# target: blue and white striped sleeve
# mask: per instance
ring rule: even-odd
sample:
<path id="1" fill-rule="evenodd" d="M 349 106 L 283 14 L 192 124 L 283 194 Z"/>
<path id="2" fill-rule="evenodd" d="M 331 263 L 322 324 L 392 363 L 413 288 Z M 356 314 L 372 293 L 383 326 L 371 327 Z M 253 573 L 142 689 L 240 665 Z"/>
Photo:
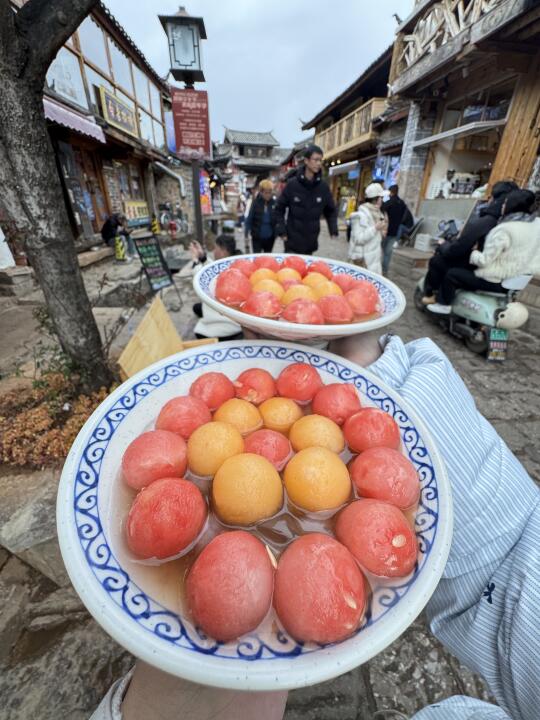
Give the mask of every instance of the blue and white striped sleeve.
<path id="1" fill-rule="evenodd" d="M 480 415 L 468 390 L 441 350 L 428 338 L 405 344 L 395 336 L 388 343 L 382 357 L 369 368 L 407 399 L 427 424 L 445 461 L 453 492 L 455 523 L 451 550 L 443 577 L 427 608 L 432 631 L 462 662 L 486 678 L 501 708 L 486 704 L 482 715 L 477 701 L 467 698 L 455 698 L 422 711 L 414 720 L 477 720 L 500 720 L 508 714 L 515 720 L 538 720 L 540 704 L 540 631 L 536 611 L 540 604 L 540 491 L 491 425 Z M 471 707 L 465 713 L 464 704 L 469 702 Z"/>

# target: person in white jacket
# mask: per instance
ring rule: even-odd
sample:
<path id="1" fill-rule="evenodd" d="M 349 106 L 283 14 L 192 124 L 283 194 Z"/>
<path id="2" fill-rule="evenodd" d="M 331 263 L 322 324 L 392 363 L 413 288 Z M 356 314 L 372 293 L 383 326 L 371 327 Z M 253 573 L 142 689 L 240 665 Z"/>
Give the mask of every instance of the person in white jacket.
<path id="1" fill-rule="evenodd" d="M 375 273 L 382 274 L 382 243 L 386 235 L 388 227 L 388 220 L 385 214 L 381 209 L 384 195 L 384 191 L 379 183 L 371 183 L 365 190 L 365 202 L 359 206 L 358 210 L 350 214 L 351 233 L 348 256 L 351 261 Z"/>
<path id="2" fill-rule="evenodd" d="M 199 339 L 208 338 L 217 338 L 221 341 L 240 339 L 243 335 L 241 326 L 229 319 L 206 304 L 201 302 L 193 304 L 193 312 L 199 318 L 194 329 L 195 336 Z M 213 257 L 208 255 L 199 243 L 195 242 L 190 245 L 192 260 L 180 271 L 179 276 L 184 277 L 191 276 L 204 265 L 212 261 L 240 254 L 236 247 L 234 237 L 223 234 L 217 237 Z"/>
<path id="3" fill-rule="evenodd" d="M 502 209 L 502 218 L 486 237 L 483 250 L 473 250 L 470 257 L 470 263 L 477 269 L 461 268 L 453 268 L 446 274 L 437 297 L 438 303 L 427 306 L 429 310 L 436 313 L 449 313 L 456 293 L 459 288 L 491 292 L 505 292 L 501 283 L 506 279 L 524 274 L 540 274 L 540 219 L 530 214 L 535 198 L 534 193 L 527 190 L 515 190 L 508 194 Z"/>

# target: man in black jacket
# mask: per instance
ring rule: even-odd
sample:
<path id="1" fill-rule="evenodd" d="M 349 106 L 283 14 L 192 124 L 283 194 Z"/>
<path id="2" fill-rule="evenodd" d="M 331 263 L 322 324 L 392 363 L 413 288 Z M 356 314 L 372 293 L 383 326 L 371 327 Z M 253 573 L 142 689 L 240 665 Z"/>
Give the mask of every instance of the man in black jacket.
<path id="1" fill-rule="evenodd" d="M 321 148 L 315 145 L 310 145 L 305 152 L 304 164 L 288 182 L 278 199 L 275 210 L 276 228 L 277 235 L 283 238 L 285 245 L 285 251 L 310 255 L 318 249 L 318 237 L 320 230 L 320 218 L 324 213 L 331 237 L 338 237 L 337 216 L 337 209 L 328 186 L 321 178 L 321 172 L 323 152 Z"/>
<path id="2" fill-rule="evenodd" d="M 385 276 L 387 275 L 393 249 L 396 242 L 398 242 L 402 234 L 414 224 L 414 219 L 407 205 L 398 195 L 399 190 L 398 185 L 394 184 L 389 187 L 390 198 L 382 205 L 382 210 L 388 215 L 388 232 L 382 243 L 383 247 L 383 254 L 382 269 Z"/>
<path id="3" fill-rule="evenodd" d="M 509 181 L 499 181 L 493 186 L 491 201 L 485 206 L 481 208 L 478 214 L 473 214 L 462 230 L 457 240 L 452 243 L 445 243 L 441 248 L 429 261 L 428 270 L 424 283 L 424 296 L 421 301 L 426 305 L 436 303 L 436 295 L 441 286 L 447 272 L 452 268 L 472 268 L 469 261 L 472 250 L 476 247 L 482 251 L 486 236 L 496 226 L 501 214 L 504 201 L 507 195 L 512 191 L 518 189 L 516 183 Z"/>

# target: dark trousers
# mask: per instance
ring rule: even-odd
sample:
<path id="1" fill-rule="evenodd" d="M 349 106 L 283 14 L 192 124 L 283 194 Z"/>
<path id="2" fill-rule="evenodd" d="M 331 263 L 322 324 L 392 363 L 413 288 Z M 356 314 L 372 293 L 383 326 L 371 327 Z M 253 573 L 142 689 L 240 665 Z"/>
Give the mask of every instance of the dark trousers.
<path id="1" fill-rule="evenodd" d="M 264 239 L 259 238 L 252 235 L 252 247 L 254 253 L 271 253 L 272 251 L 275 240 L 275 237 Z"/>
<path id="2" fill-rule="evenodd" d="M 446 274 L 440 288 L 437 300 L 444 305 L 451 305 L 458 289 L 471 290 L 481 290 L 489 292 L 506 292 L 500 283 L 495 283 L 487 281 L 475 275 L 474 271 L 464 268 L 452 268 Z"/>
<path id="3" fill-rule="evenodd" d="M 428 266 L 428 271 L 425 278 L 424 285 L 424 294 L 427 296 L 431 296 L 437 293 L 437 292 L 441 287 L 446 274 L 453 266 L 445 260 L 444 256 L 440 253 L 436 253 L 430 260 Z"/>

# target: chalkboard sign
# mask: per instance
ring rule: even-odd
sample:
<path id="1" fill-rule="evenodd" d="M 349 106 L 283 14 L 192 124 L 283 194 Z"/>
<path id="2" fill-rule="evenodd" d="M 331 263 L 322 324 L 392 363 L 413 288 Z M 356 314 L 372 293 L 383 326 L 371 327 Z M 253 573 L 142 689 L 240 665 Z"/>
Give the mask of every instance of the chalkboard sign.
<path id="1" fill-rule="evenodd" d="M 141 238 L 133 238 L 145 272 L 149 283 L 153 292 L 157 292 L 166 287 L 173 285 L 172 277 L 166 261 L 162 253 L 157 237 L 152 236 Z"/>

